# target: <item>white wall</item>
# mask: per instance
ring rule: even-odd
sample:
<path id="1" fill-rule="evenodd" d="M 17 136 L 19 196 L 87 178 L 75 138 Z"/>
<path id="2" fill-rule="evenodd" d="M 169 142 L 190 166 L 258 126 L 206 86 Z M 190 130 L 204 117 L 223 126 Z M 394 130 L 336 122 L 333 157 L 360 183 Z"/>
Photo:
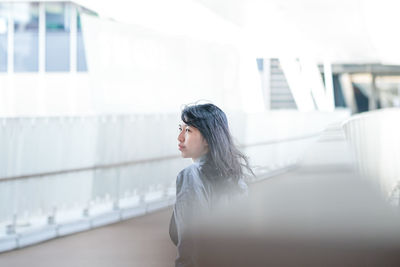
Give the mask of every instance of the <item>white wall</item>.
<path id="1" fill-rule="evenodd" d="M 149 30 L 142 26 L 125 24 L 90 16 L 82 16 L 83 26 L 91 84 L 96 91 L 95 100 L 96 110 L 101 113 L 120 112 L 176 112 L 182 104 L 193 102 L 200 99 L 205 99 L 209 100 L 225 109 L 234 110 L 252 110 L 260 111 L 264 110 L 260 80 L 257 69 L 256 60 L 244 47 L 237 47 L 231 44 L 223 44 L 215 42 L 199 40 L 183 35 L 169 35 L 153 30 Z"/>
<path id="2" fill-rule="evenodd" d="M 87 73 L 78 73 L 74 74 L 70 73 L 16 73 L 14 74 L 0 74 L 0 117 L 24 117 L 47 116 L 84 115 L 94 114 L 93 97 L 95 93 L 90 85 L 89 77 Z"/>
<path id="3" fill-rule="evenodd" d="M 22 73 L 0 74 L 0 116 L 16 117 L 25 116 L 50 116 L 131 113 L 178 112 L 181 105 L 203 99 L 211 101 L 226 110 L 259 111 L 265 110 L 260 80 L 257 69 L 256 58 L 245 45 L 216 42 L 212 40 L 197 39 L 192 36 L 161 33 L 143 26 L 126 24 L 82 14 L 83 36 L 89 73 Z"/>
<path id="4" fill-rule="evenodd" d="M 400 175 L 400 126 L 399 122 L 400 114 L 400 109 L 396 108 L 392 108 L 363 113 L 354 116 L 343 125 L 348 141 L 352 148 L 358 162 L 359 171 L 374 184 L 381 189 L 382 194 L 390 200 L 393 197 L 398 198 Z"/>

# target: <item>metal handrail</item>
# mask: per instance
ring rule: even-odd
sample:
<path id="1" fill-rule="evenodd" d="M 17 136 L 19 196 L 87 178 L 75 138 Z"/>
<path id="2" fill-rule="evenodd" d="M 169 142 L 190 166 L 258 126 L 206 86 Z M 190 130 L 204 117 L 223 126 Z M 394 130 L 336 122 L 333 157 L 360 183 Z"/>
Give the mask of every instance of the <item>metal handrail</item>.
<path id="1" fill-rule="evenodd" d="M 301 140 L 305 139 L 312 138 L 319 136 L 323 131 L 319 131 L 316 133 L 310 134 L 292 137 L 279 139 L 269 140 L 271 141 L 260 142 L 249 144 L 242 146 L 243 147 L 261 146 L 266 145 L 272 145 L 272 144 L 288 142 Z M 239 147 L 241 147 L 240 145 Z"/>
<path id="2" fill-rule="evenodd" d="M 367 118 L 374 115 L 375 114 L 384 112 L 389 111 L 400 111 L 400 108 L 392 107 L 393 108 L 388 108 L 380 109 L 364 112 L 357 114 L 353 115 L 349 118 L 345 120 L 341 123 L 342 128 L 350 122 L 353 121 L 365 118 Z"/>
<path id="3" fill-rule="evenodd" d="M 13 180 L 19 180 L 31 178 L 36 178 L 46 176 L 65 174 L 85 171 L 101 169 L 107 169 L 120 167 L 133 165 L 152 162 L 161 161 L 170 159 L 179 158 L 179 156 L 175 156 L 170 156 L 160 157 L 148 159 L 137 160 L 124 162 L 109 164 L 104 164 L 87 167 L 86 167 L 64 170 L 48 172 L 34 174 L 30 174 L 10 177 L 0 178 L 0 182 L 8 181 Z"/>

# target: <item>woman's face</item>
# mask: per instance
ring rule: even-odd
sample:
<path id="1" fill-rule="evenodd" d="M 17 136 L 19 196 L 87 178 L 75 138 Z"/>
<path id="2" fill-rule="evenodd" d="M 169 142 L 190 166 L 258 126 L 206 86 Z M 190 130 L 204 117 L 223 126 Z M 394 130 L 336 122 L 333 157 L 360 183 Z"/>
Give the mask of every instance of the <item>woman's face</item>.
<path id="1" fill-rule="evenodd" d="M 181 152 L 182 158 L 191 158 L 194 160 L 200 157 L 208 152 L 208 146 L 207 142 L 202 135 L 198 129 L 192 126 L 189 126 L 183 123 L 179 124 L 179 131 L 178 140 L 179 142 L 178 147 Z"/>

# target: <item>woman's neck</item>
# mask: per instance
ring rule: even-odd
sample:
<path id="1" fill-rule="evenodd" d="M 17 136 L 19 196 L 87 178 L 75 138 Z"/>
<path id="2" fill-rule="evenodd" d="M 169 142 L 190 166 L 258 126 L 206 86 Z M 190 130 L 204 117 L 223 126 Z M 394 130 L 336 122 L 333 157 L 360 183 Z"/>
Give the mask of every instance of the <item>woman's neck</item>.
<path id="1" fill-rule="evenodd" d="M 205 161 L 205 160 L 207 157 L 207 153 L 204 154 L 196 158 L 192 158 L 193 162 L 197 163 L 200 162 Z"/>

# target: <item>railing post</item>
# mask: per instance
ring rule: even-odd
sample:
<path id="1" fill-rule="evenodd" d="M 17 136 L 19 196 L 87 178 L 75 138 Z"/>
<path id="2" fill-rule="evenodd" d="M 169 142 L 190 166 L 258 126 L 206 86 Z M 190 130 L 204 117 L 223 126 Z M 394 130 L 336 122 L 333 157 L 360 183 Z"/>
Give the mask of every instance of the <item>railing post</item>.
<path id="1" fill-rule="evenodd" d="M 88 207 L 84 208 L 84 209 L 82 213 L 83 217 L 89 217 L 89 208 Z"/>
<path id="2" fill-rule="evenodd" d="M 17 214 L 14 214 L 12 219 L 12 223 L 11 224 L 6 226 L 6 233 L 7 235 L 11 235 L 16 233 L 16 228 Z"/>
<path id="3" fill-rule="evenodd" d="M 57 208 L 55 207 L 53 207 L 52 212 L 50 216 L 48 216 L 47 221 L 49 225 L 54 225 L 55 223 L 55 219 Z"/>

